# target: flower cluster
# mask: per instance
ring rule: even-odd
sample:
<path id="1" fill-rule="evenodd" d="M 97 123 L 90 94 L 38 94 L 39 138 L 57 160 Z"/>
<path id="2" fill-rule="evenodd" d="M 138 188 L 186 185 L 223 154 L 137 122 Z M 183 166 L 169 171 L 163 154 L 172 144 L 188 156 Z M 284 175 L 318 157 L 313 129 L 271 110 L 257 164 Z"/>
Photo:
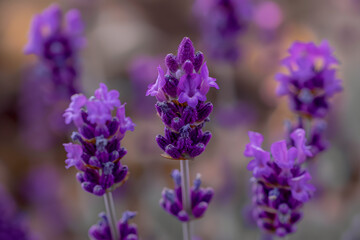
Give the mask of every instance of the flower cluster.
<path id="1" fill-rule="evenodd" d="M 211 137 L 211 132 L 202 132 L 202 128 L 213 108 L 211 103 L 206 103 L 206 95 L 211 87 L 219 88 L 216 83 L 216 79 L 209 77 L 209 72 L 202 52 L 195 52 L 193 45 L 190 39 L 185 37 L 179 46 L 178 55 L 168 54 L 165 60 L 167 68 L 166 75 L 160 66 L 158 68 L 158 78 L 154 84 L 150 84 L 146 95 L 156 96 L 157 100 L 156 108 L 158 113 L 165 125 L 165 136 L 158 135 L 156 139 L 158 144 L 165 152 L 164 156 L 173 159 L 183 159 L 194 158 L 203 152 Z"/>
<path id="2" fill-rule="evenodd" d="M 194 14 L 199 20 L 199 21 L 204 43 L 214 59 L 218 59 L 230 61 L 235 61 L 239 58 L 238 37 L 244 31 L 247 26 L 251 13 L 251 7 L 248 0 L 197 0 L 194 5 Z"/>
<path id="3" fill-rule="evenodd" d="M 309 147 L 305 145 L 305 131 L 302 129 L 296 129 L 291 135 L 295 147 L 288 148 L 285 140 L 276 142 L 271 145 L 271 154 L 261 148 L 263 137 L 260 133 L 253 132 L 249 132 L 250 143 L 245 148 L 244 156 L 253 158 L 246 168 L 254 174 L 252 180 L 253 184 L 252 213 L 257 222 L 258 226 L 264 230 L 282 237 L 296 230 L 295 225 L 301 218 L 301 208 L 305 202 L 309 201 L 315 191 L 315 187 L 308 182 L 312 179 L 309 172 L 300 165 L 305 162 L 306 158 L 313 156 Z"/>
<path id="4" fill-rule="evenodd" d="M 201 218 L 204 214 L 207 209 L 210 202 L 214 194 L 213 188 L 201 188 L 201 177 L 199 173 L 197 175 L 192 188 L 191 189 L 191 216 L 183 209 L 182 198 L 181 175 L 178 169 L 173 170 L 171 175 L 173 179 L 175 184 L 175 190 L 164 188 L 162 194 L 162 198 L 160 201 L 160 205 L 169 213 L 175 216 L 181 221 L 186 222 L 191 220 L 191 218 Z"/>
<path id="5" fill-rule="evenodd" d="M 84 26 L 79 11 L 74 9 L 67 12 L 64 17 L 58 5 L 53 4 L 42 12 L 41 14 L 35 15 L 32 21 L 29 36 L 29 41 L 25 47 L 24 52 L 27 54 L 33 54 L 37 55 L 42 65 L 46 67 L 56 88 L 61 87 L 66 89 L 69 93 L 71 95 L 77 92 L 76 80 L 78 77 L 77 60 L 78 50 L 85 46 L 85 39 L 83 35 Z"/>
<path id="6" fill-rule="evenodd" d="M 125 212 L 124 212 L 117 226 L 119 230 L 120 236 L 119 240 L 137 240 L 138 238 L 137 227 L 135 224 L 129 224 L 128 221 L 136 216 L 136 212 L 127 211 Z M 105 213 L 100 213 L 99 216 L 101 218 L 97 224 L 92 226 L 89 230 L 89 235 L 92 239 L 97 240 L 113 240 L 110 229 L 109 222 Z"/>
<path id="7" fill-rule="evenodd" d="M 73 122 L 79 130 L 72 134 L 72 139 L 80 144 L 68 143 L 63 145 L 67 153 L 66 168 L 74 166 L 78 169 L 77 178 L 82 185 L 83 189 L 98 196 L 102 196 L 108 189 L 112 190 L 123 183 L 128 178 L 128 168 L 119 161 L 123 158 L 127 151 L 120 146 L 120 142 L 123 138 L 128 130 L 133 131 L 135 126 L 129 117 L 125 117 L 125 104 L 121 105 L 118 91 L 114 90 L 108 91 L 106 85 L 101 83 L 100 88 L 96 90 L 94 96 L 88 99 L 82 94 L 76 94 L 72 96 L 70 105 L 65 111 L 64 115 L 66 124 Z M 112 112 L 116 112 L 116 116 L 112 116 Z"/>
<path id="8" fill-rule="evenodd" d="M 335 66 L 338 65 L 338 61 L 333 54 L 328 42 L 324 41 L 318 46 L 311 42 L 307 43 L 297 42 L 293 43 L 289 50 L 290 56 L 286 57 L 282 62 L 284 66 L 288 69 L 289 74 L 277 74 L 276 78 L 280 84 L 277 90 L 277 94 L 280 96 L 288 96 L 292 110 L 304 116 L 312 118 L 321 118 L 325 116 L 329 109 L 330 104 L 329 99 L 336 93 L 342 90 L 341 82 L 336 76 L 336 70 Z"/>

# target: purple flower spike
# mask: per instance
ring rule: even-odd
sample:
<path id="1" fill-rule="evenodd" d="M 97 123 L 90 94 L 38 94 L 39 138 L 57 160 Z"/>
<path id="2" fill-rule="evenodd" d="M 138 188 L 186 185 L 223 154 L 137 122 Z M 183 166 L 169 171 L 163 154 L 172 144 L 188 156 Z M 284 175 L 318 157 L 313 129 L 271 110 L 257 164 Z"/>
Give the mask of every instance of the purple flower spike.
<path id="1" fill-rule="evenodd" d="M 174 181 L 176 189 L 172 190 L 165 188 L 162 193 L 162 197 L 160 201 L 160 205 L 170 214 L 176 217 L 179 221 L 186 222 L 191 220 L 200 218 L 204 215 L 213 196 L 214 192 L 212 188 L 205 189 L 200 187 L 201 183 L 201 177 L 198 173 L 191 190 L 191 215 L 190 217 L 183 208 L 182 201 L 181 175 L 178 169 L 173 170 L 171 175 Z"/>
<path id="2" fill-rule="evenodd" d="M 330 104 L 329 100 L 336 93 L 342 91 L 341 80 L 336 77 L 336 66 L 338 62 L 332 52 L 333 52 L 327 41 L 324 41 L 318 46 L 311 42 L 309 43 L 295 42 L 289 49 L 290 56 L 286 57 L 282 62 L 284 66 L 288 69 L 289 74 L 279 74 L 275 77 L 280 84 L 276 93 L 280 96 L 288 95 L 290 105 L 293 111 L 297 112 L 303 115 L 315 118 L 322 118 L 327 114 Z"/>
<path id="3" fill-rule="evenodd" d="M 74 9 L 69 11 L 64 15 L 58 5 L 53 4 L 38 15 L 35 15 L 32 21 L 29 34 L 29 40 L 24 49 L 25 54 L 35 54 L 46 69 L 46 72 L 50 75 L 56 89 L 58 87 L 66 89 L 70 95 L 78 92 L 76 80 L 78 78 L 79 74 L 77 63 L 78 59 L 78 51 L 84 47 L 86 41 L 83 36 L 84 26 L 79 11 Z"/>
<path id="4" fill-rule="evenodd" d="M 120 234 L 120 236 L 119 240 L 138 240 L 137 226 L 134 224 L 129 224 L 128 221 L 135 217 L 137 213 L 129 211 L 125 211 L 127 212 L 124 212 L 122 217 L 119 221 L 117 226 L 119 230 Z M 89 236 L 94 240 L 113 240 L 110 229 L 109 222 L 105 213 L 101 212 L 99 215 L 100 219 L 101 218 L 97 224 L 90 227 L 89 232 Z"/>
<path id="5" fill-rule="evenodd" d="M 251 211 L 254 218 L 259 228 L 271 234 L 283 237 L 295 231 L 295 225 L 301 218 L 301 209 L 304 203 L 310 199 L 315 191 L 315 187 L 309 183 L 311 177 L 308 171 L 303 169 L 301 165 L 303 159 L 309 157 L 303 150 L 305 146 L 302 136 L 305 132 L 301 129 L 297 129 L 294 133 L 294 139 L 297 143 L 297 147 L 288 147 L 285 140 L 276 142 L 271 145 L 271 155 L 259 147 L 263 140 L 262 135 L 254 132 L 249 132 L 250 141 L 244 155 L 255 158 L 248 164 L 248 170 L 252 171 L 253 175 L 252 182 L 252 194 L 253 192 Z"/>
<path id="6" fill-rule="evenodd" d="M 211 137 L 209 132 L 203 132 L 202 129 L 210 114 L 213 108 L 211 103 L 206 103 L 206 95 L 211 87 L 219 89 L 215 78 L 209 77 L 209 71 L 204 60 L 204 55 L 200 52 L 195 52 L 194 46 L 189 38 L 185 37 L 180 44 L 177 56 L 169 53 L 166 57 L 165 61 L 167 68 L 166 75 L 160 66 L 158 69 L 158 77 L 155 83 L 149 85 L 146 95 L 155 96 L 158 100 L 156 107 L 158 114 L 165 125 L 165 136 L 157 136 L 156 140 L 161 149 L 165 152 L 163 156 L 167 158 L 179 160 L 193 158 L 201 154 L 205 149 Z"/>
<path id="7" fill-rule="evenodd" d="M 97 196 L 102 196 L 106 191 L 110 191 L 123 184 L 128 178 L 128 167 L 122 164 L 120 160 L 126 154 L 126 150 L 122 148 L 120 142 L 123 138 L 128 130 L 133 131 L 135 126 L 129 117 L 125 117 L 125 104 L 121 105 L 119 98 L 119 93 L 115 90 L 108 91 L 106 85 L 101 83 L 100 88 L 96 90 L 94 96 L 87 99 L 84 95 L 80 94 L 74 95 L 68 109 L 66 109 L 64 115 L 66 123 L 74 122 L 79 131 L 72 133 L 72 139 L 79 144 L 70 143 L 64 144 L 65 149 L 67 152 L 66 168 L 74 166 L 81 172 L 76 175 L 84 190 L 89 192 Z M 112 116 L 113 109 L 116 113 L 116 116 Z"/>

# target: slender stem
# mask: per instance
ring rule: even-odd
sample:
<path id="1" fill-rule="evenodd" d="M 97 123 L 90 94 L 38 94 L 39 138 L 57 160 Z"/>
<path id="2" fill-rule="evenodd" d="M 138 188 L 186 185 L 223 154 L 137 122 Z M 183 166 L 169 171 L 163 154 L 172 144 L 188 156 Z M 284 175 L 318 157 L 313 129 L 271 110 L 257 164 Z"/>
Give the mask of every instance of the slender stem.
<path id="1" fill-rule="evenodd" d="M 189 160 L 180 160 L 181 178 L 182 184 L 181 182 L 182 188 L 182 201 L 184 210 L 187 212 L 190 217 L 191 215 L 191 196 L 190 189 L 189 164 Z M 190 219 L 188 222 L 184 222 L 183 225 L 183 239 L 186 240 L 191 240 L 191 224 Z"/>
<path id="2" fill-rule="evenodd" d="M 106 211 L 106 214 L 108 219 L 112 237 L 112 240 L 119 240 L 119 233 L 116 224 L 116 219 L 115 208 L 112 193 L 110 192 L 106 192 L 105 196 L 104 194 L 104 199 Z"/>

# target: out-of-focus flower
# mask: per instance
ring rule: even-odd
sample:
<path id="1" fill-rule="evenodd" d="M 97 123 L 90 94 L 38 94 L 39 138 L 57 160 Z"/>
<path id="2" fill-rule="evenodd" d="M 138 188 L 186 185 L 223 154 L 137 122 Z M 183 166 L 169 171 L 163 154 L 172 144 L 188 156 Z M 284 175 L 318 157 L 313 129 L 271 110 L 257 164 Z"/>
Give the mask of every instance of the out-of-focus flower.
<path id="1" fill-rule="evenodd" d="M 286 57 L 282 62 L 289 72 L 288 74 L 277 74 L 276 78 L 279 82 L 279 86 L 276 93 L 280 96 L 288 96 L 291 109 L 296 112 L 305 116 L 317 118 L 321 118 L 325 116 L 328 111 L 330 106 L 329 99 L 336 93 L 342 90 L 341 81 L 336 76 L 336 70 L 335 66 L 338 65 L 338 61 L 333 54 L 333 52 L 327 41 L 323 41 L 318 47 L 312 42 L 307 43 L 297 42 L 293 43 L 289 50 L 290 56 Z"/>
<path id="2" fill-rule="evenodd" d="M 253 171 L 252 185 L 252 190 L 253 194 L 252 201 L 252 214 L 257 223 L 260 228 L 270 233 L 275 234 L 281 238 L 295 231 L 295 224 L 301 219 L 301 208 L 305 202 L 309 201 L 316 188 L 308 182 L 312 179 L 309 172 L 300 165 L 310 154 L 307 147 L 302 139 L 303 129 L 296 129 L 291 136 L 296 143 L 296 147 L 292 147 L 288 148 L 285 140 L 273 143 L 271 147 L 271 154 L 260 147 L 264 137 L 259 133 L 249 132 L 250 144 L 248 144 L 244 155 L 255 158 L 248 164 L 248 170 Z"/>
<path id="3" fill-rule="evenodd" d="M 209 72 L 205 62 L 203 62 L 204 57 L 201 52 L 196 52 L 190 39 L 185 37 L 179 46 L 178 55 L 168 54 L 165 59 L 167 70 L 166 75 L 160 66 L 158 69 L 158 77 L 155 83 L 150 85 L 146 94 L 156 97 L 158 101 L 156 105 L 157 112 L 165 125 L 165 136 L 158 135 L 156 138 L 158 145 L 167 153 L 163 156 L 174 159 L 184 159 L 193 158 L 199 155 L 203 152 L 211 137 L 211 133 L 202 131 L 205 122 L 208 121 L 208 117 L 213 109 L 213 105 L 209 102 L 205 104 L 207 91 L 212 87 L 219 88 L 214 78 L 209 77 Z"/>
<path id="4" fill-rule="evenodd" d="M 73 95 L 71 99 L 72 101 L 64 114 L 66 124 L 73 122 L 79 130 L 72 134 L 72 140 L 81 144 L 68 143 L 63 145 L 67 153 L 66 168 L 74 166 L 78 169 L 77 178 L 82 185 L 83 189 L 98 196 L 102 196 L 106 191 L 111 190 L 122 184 L 128 178 L 128 168 L 119 162 L 126 153 L 126 149 L 120 146 L 120 142 L 123 138 L 128 130 L 133 131 L 135 126 L 129 117 L 125 117 L 125 104 L 121 105 L 118 91 L 114 90 L 108 91 L 106 85 L 101 83 L 100 88 L 96 90 L 94 96 L 87 99 L 84 95 L 80 94 Z M 111 112 L 117 112 L 114 117 Z"/>
<path id="5" fill-rule="evenodd" d="M 246 0 L 197 0 L 194 5 L 193 10 L 194 16 L 199 20 L 199 24 L 203 37 L 203 41 L 212 58 L 216 60 L 236 61 L 238 58 L 240 53 L 238 41 L 241 34 L 246 28 L 251 16 L 251 6 L 250 1 Z"/>
<path id="6" fill-rule="evenodd" d="M 175 184 L 175 190 L 164 188 L 162 193 L 162 197 L 160 201 L 160 205 L 170 214 L 174 216 L 181 221 L 186 222 L 194 218 L 200 218 L 204 215 L 213 196 L 214 192 L 212 188 L 201 188 L 201 175 L 197 174 L 193 187 L 191 189 L 191 215 L 184 210 L 182 202 L 181 174 L 178 169 L 174 169 L 171 175 L 173 179 Z"/>
<path id="7" fill-rule="evenodd" d="M 254 21 L 258 26 L 264 30 L 274 30 L 279 27 L 282 22 L 283 18 L 282 12 L 278 4 L 272 1 L 266 1 L 259 3 L 254 9 Z"/>
<path id="8" fill-rule="evenodd" d="M 129 224 L 128 221 L 135 217 L 137 213 L 129 211 L 125 211 L 122 216 L 122 217 L 119 221 L 117 226 L 119 230 L 120 236 L 119 240 L 137 240 L 138 238 L 137 227 L 135 224 Z M 89 230 L 89 236 L 94 240 L 113 240 L 110 229 L 109 222 L 105 213 L 100 213 L 99 216 L 101 218 L 97 224 L 92 226 Z"/>
<path id="9" fill-rule="evenodd" d="M 61 198 L 61 194 L 58 190 L 62 188 L 61 187 L 62 182 L 59 173 L 55 167 L 51 165 L 44 164 L 31 169 L 24 183 L 24 188 L 23 193 L 26 198 L 32 205 L 36 211 L 36 215 L 42 223 L 46 223 L 47 228 L 45 230 L 49 235 L 46 236 L 48 237 L 55 234 L 61 234 L 65 231 L 67 227 L 66 210 Z"/>
<path id="10" fill-rule="evenodd" d="M 77 57 L 79 49 L 83 48 L 85 44 L 85 39 L 83 36 L 84 27 L 79 10 L 73 9 L 69 11 L 64 16 L 58 5 L 53 4 L 42 12 L 41 14 L 35 15 L 32 21 L 29 36 L 29 40 L 24 49 L 25 54 L 33 54 L 37 55 L 40 61 L 46 65 L 51 73 L 52 80 L 56 87 L 66 88 L 70 95 L 77 92 L 76 80 L 79 74 L 77 67 Z"/>

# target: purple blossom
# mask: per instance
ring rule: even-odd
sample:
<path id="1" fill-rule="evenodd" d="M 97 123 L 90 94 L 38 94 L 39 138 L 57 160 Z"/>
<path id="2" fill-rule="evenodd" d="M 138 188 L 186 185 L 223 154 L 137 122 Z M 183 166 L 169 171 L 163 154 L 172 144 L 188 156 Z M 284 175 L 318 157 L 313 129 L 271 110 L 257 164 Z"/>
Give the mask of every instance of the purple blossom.
<path id="1" fill-rule="evenodd" d="M 291 188 L 291 190 L 292 196 L 297 200 L 301 202 L 307 202 L 315 191 L 315 187 L 311 184 L 307 183 L 312 179 L 311 176 L 308 172 L 306 172 L 301 175 L 293 178 L 288 182 Z"/>
<path id="2" fill-rule="evenodd" d="M 213 196 L 214 192 L 212 188 L 201 188 L 201 175 L 197 174 L 196 178 L 194 181 L 193 187 L 191 189 L 191 216 L 183 209 L 182 200 L 181 175 L 178 169 L 173 170 L 171 175 L 174 181 L 175 185 L 175 189 L 164 188 L 160 202 L 160 205 L 170 214 L 174 216 L 179 220 L 183 222 L 191 221 L 193 219 L 201 218 L 205 213 L 211 200 Z"/>
<path id="3" fill-rule="evenodd" d="M 156 82 L 150 85 L 146 95 L 156 96 L 157 100 L 156 108 L 158 113 L 165 125 L 165 136 L 157 135 L 156 140 L 161 149 L 165 152 L 164 156 L 168 158 L 179 159 L 193 158 L 199 155 L 203 152 L 211 137 L 211 133 L 201 131 L 204 124 L 208 119 L 213 107 L 211 103 L 206 103 L 206 95 L 211 87 L 219 88 L 214 78 L 209 77 L 209 72 L 201 52 L 196 52 L 190 39 L 185 37 L 180 44 L 178 50 L 178 55 L 168 54 L 165 60 L 168 69 L 165 76 L 163 71 L 160 66 L 158 69 L 159 74 Z"/>
<path id="4" fill-rule="evenodd" d="M 333 54 L 331 49 L 327 41 L 324 41 L 318 46 L 311 42 L 308 43 L 296 42 L 290 47 L 289 52 L 290 56 L 286 57 L 282 62 L 289 72 L 288 74 L 277 74 L 276 79 L 280 83 L 276 93 L 280 96 L 284 96 L 287 95 L 289 99 L 291 108 L 294 111 L 309 117 L 320 118 L 324 117 L 328 111 L 330 106 L 329 99 L 336 93 L 342 90 L 341 80 L 336 77 L 336 66 L 338 65 L 338 61 Z"/>
<path id="5" fill-rule="evenodd" d="M 248 134 L 250 141 L 250 143 L 246 145 L 244 153 L 244 156 L 248 157 L 252 157 L 254 156 L 254 152 L 253 149 L 256 148 L 261 147 L 263 141 L 263 137 L 262 134 L 255 132 L 249 131 Z"/>
<path id="6" fill-rule="evenodd" d="M 288 147 L 285 140 L 278 141 L 271 145 L 271 155 L 260 148 L 263 138 L 261 134 L 249 132 L 250 142 L 247 147 L 244 154 L 255 158 L 248 164 L 248 170 L 253 171 L 252 186 L 252 201 L 251 212 L 259 227 L 267 232 L 278 236 L 283 237 L 295 231 L 295 225 L 301 218 L 301 208 L 305 202 L 309 201 L 315 190 L 315 187 L 309 183 L 311 177 L 308 171 L 299 164 L 303 162 L 298 159 L 308 158 L 305 151 L 298 151 L 296 147 Z M 305 146 L 302 140 L 303 129 L 296 129 L 294 136 L 299 146 L 302 150 Z"/>
<path id="7" fill-rule="evenodd" d="M 270 153 L 269 153 L 258 147 L 254 147 L 252 150 L 254 159 L 251 161 L 249 163 L 247 167 L 248 170 L 253 172 L 254 177 L 260 178 L 261 176 L 267 177 L 270 175 L 272 170 L 271 169 L 267 164 L 270 160 Z"/>
<path id="8" fill-rule="evenodd" d="M 63 144 L 65 149 L 67 153 L 67 159 L 65 160 L 66 166 L 67 169 L 73 166 L 75 166 L 79 171 L 84 170 L 84 165 L 82 160 L 82 156 L 83 152 L 82 148 L 80 145 L 71 143 L 66 143 L 68 144 Z"/>
<path id="9" fill-rule="evenodd" d="M 251 8 L 250 1 L 246 0 L 196 0 L 193 9 L 194 16 L 198 19 L 199 27 L 201 31 L 204 44 L 210 53 L 212 58 L 218 60 L 224 60 L 232 62 L 236 61 L 239 58 L 240 52 L 238 45 L 239 38 L 247 27 L 251 14 Z"/>
<path id="10" fill-rule="evenodd" d="M 156 96 L 157 100 L 160 101 L 165 101 L 166 99 L 166 97 L 162 89 L 165 85 L 166 83 L 164 75 L 164 71 L 162 69 L 160 65 L 158 68 L 158 76 L 156 81 L 154 84 L 150 84 L 148 89 L 146 93 L 146 96 L 150 95 L 151 96 Z"/>
<path id="11" fill-rule="evenodd" d="M 297 149 L 293 147 L 289 149 L 288 150 L 286 142 L 287 141 L 284 140 L 273 143 L 271 147 L 271 152 L 275 162 L 281 169 L 291 169 L 294 165 L 298 154 Z"/>
<path id="12" fill-rule="evenodd" d="M 66 88 L 70 95 L 77 92 L 76 80 L 79 74 L 77 63 L 77 52 L 84 47 L 86 41 L 83 35 L 84 28 L 79 11 L 74 9 L 67 12 L 64 17 L 58 5 L 53 4 L 41 13 L 34 16 L 29 33 L 29 40 L 24 49 L 25 54 L 35 54 L 43 64 L 47 67 L 56 88 Z"/>
<path id="13" fill-rule="evenodd" d="M 66 168 L 74 166 L 78 169 L 77 178 L 82 185 L 83 189 L 98 196 L 102 196 L 107 191 L 111 191 L 126 181 L 128 176 L 128 170 L 127 166 L 123 165 L 120 160 L 125 156 L 126 150 L 122 148 L 120 142 L 123 138 L 128 130 L 133 131 L 135 126 L 129 117 L 125 117 L 125 104 L 122 106 L 119 100 L 119 93 L 115 90 L 108 91 L 106 85 L 101 83 L 100 88 L 95 91 L 95 96 L 87 99 L 83 95 L 79 94 L 73 96 L 69 108 L 65 110 L 64 116 L 66 123 L 74 122 L 79 131 L 72 133 L 72 140 L 78 143 L 70 143 L 64 144 L 68 159 L 64 162 L 67 164 Z M 116 111 L 116 115 L 112 116 L 113 110 Z"/>
<path id="14" fill-rule="evenodd" d="M 314 158 L 319 153 L 327 149 L 329 145 L 325 137 L 326 123 L 324 120 L 314 119 L 309 124 L 310 129 L 309 136 L 305 137 L 305 132 L 303 132 L 304 123 L 303 122 L 304 120 L 300 117 L 298 121 L 294 124 L 288 121 L 286 123 L 286 128 L 287 142 L 289 146 L 297 147 L 299 153 L 301 153 L 302 157 L 300 155 L 298 158 L 299 163 L 302 163 L 305 159 L 309 160 Z"/>
<path id="15" fill-rule="evenodd" d="M 291 138 L 294 142 L 294 144 L 298 152 L 298 154 L 297 159 L 299 164 L 303 163 L 306 159 L 308 157 L 312 157 L 313 155 L 311 151 L 310 152 L 310 147 L 305 145 L 306 143 L 306 137 L 305 130 L 300 128 L 297 129 L 290 134 Z"/>
<path id="16" fill-rule="evenodd" d="M 119 230 L 120 236 L 119 240 L 137 240 L 138 238 L 137 227 L 135 224 L 129 224 L 128 222 L 136 216 L 136 212 L 126 211 L 125 211 L 122 216 L 122 217 L 119 221 L 117 226 Z M 99 216 L 101 218 L 97 224 L 92 226 L 89 230 L 89 236 L 94 240 L 113 240 L 110 229 L 109 223 L 107 217 L 105 213 L 100 213 Z"/>
<path id="17" fill-rule="evenodd" d="M 71 102 L 69 106 L 65 111 L 64 115 L 65 121 L 66 124 L 70 124 L 72 120 L 77 127 L 82 126 L 83 122 L 81 114 L 81 110 L 86 103 L 87 101 L 87 97 L 82 94 L 76 94 L 71 97 Z"/>

